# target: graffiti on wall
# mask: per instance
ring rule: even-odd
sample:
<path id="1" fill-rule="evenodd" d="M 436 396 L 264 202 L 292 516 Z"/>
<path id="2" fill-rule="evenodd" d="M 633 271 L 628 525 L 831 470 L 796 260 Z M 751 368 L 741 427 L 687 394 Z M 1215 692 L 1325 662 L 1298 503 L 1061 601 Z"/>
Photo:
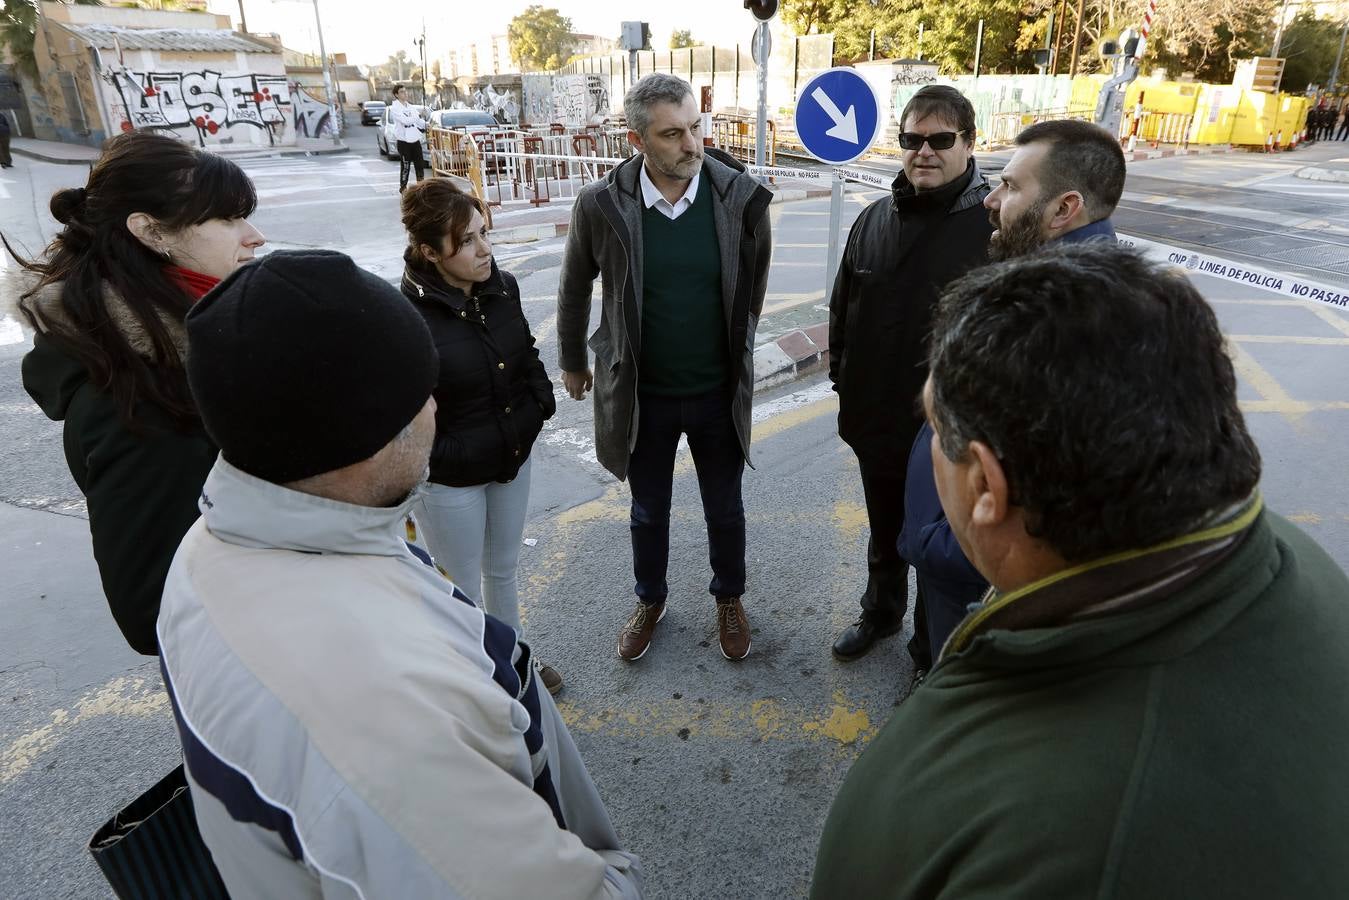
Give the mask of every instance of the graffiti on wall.
<path id="1" fill-rule="evenodd" d="M 545 74 L 535 74 L 527 73 L 522 76 L 522 91 L 523 99 L 522 122 L 530 124 L 547 124 L 552 121 L 553 111 L 553 96 L 552 92 L 553 76 Z"/>
<path id="2" fill-rule="evenodd" d="M 896 63 L 893 67 L 893 71 L 891 83 L 895 86 L 919 85 L 936 84 L 938 79 L 939 68 L 936 64 L 916 63 Z"/>
<path id="3" fill-rule="evenodd" d="M 275 143 L 288 118 L 286 112 L 292 105 L 290 87 L 283 75 L 246 74 L 228 75 L 208 70 L 196 72 L 136 72 L 125 70 L 111 73 L 110 79 L 120 98 L 125 111 L 122 129 L 153 128 L 192 131 L 203 146 L 210 140 L 220 141 L 222 133 L 240 127 L 265 131 L 270 143 Z"/>
<path id="4" fill-rule="evenodd" d="M 525 120 L 532 124 L 561 123 L 573 128 L 601 122 L 610 115 L 610 95 L 606 77 L 599 74 L 577 74 L 573 75 L 526 75 L 523 79 L 523 90 L 525 97 Z"/>
<path id="5" fill-rule="evenodd" d="M 471 108 L 489 113 L 501 124 L 514 124 L 520 121 L 521 107 L 514 91 L 507 89 L 499 92 L 490 82 L 474 91 L 470 98 Z"/>
<path id="6" fill-rule="evenodd" d="M 297 136 L 315 138 L 333 136 L 335 131 L 327 102 L 312 95 L 302 86 L 297 83 L 292 85 L 291 90 L 295 129 Z"/>

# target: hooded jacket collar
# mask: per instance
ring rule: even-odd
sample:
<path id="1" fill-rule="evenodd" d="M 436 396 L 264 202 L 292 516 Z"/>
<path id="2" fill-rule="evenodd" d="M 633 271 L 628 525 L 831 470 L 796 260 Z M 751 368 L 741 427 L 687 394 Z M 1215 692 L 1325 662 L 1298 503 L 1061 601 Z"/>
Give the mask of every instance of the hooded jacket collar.
<path id="1" fill-rule="evenodd" d="M 407 263 L 407 251 L 405 251 L 405 269 L 400 285 L 401 292 L 412 301 L 446 305 L 458 313 L 466 308 L 469 298 L 462 290 L 447 283 L 436 273 L 431 273 Z M 505 281 L 493 257 L 490 277 L 485 281 L 474 286 L 472 296 L 481 300 L 494 295 L 505 296 L 507 292 Z"/>
<path id="2" fill-rule="evenodd" d="M 1113 243 L 1117 238 L 1111 219 L 1107 218 L 1093 222 L 1059 236 L 1056 242 L 1064 244 L 1070 244 L 1086 242 L 1095 239 L 1106 239 Z"/>
<path id="3" fill-rule="evenodd" d="M 144 326 L 110 282 L 104 281 L 102 285 L 104 304 L 110 320 L 134 352 L 152 362 L 158 362 L 153 343 Z M 20 305 L 33 316 L 37 329 L 49 334 L 55 326 L 72 327 L 62 301 L 64 282 L 55 282 L 41 287 L 32 295 L 20 301 Z M 185 357 L 187 344 L 186 326 L 182 320 L 161 309 L 156 309 L 157 313 L 178 353 L 180 361 Z"/>
<path id="4" fill-rule="evenodd" d="M 898 214 L 925 214 L 945 210 L 947 214 L 953 214 L 980 204 L 989 191 L 989 183 L 972 156 L 963 175 L 932 191 L 917 192 L 902 168 L 895 178 L 891 189 L 892 209 Z"/>
<path id="5" fill-rule="evenodd" d="M 1005 594 L 991 588 L 980 605 L 954 631 L 941 652 L 942 661 L 982 643 L 984 651 L 1012 658 L 1054 653 L 1062 660 L 1105 651 L 1106 647 L 1128 642 L 1138 636 L 1126 628 L 1117 627 L 1120 614 L 1158 608 L 1162 611 L 1140 627 L 1160 627 L 1167 619 L 1184 615 L 1187 608 L 1213 599 L 1206 590 L 1189 591 L 1202 577 L 1233 556 L 1262 525 L 1263 501 L 1258 491 L 1241 503 L 1217 513 L 1196 530 L 1151 547 L 1117 553 L 1065 570 Z M 1072 627 L 1099 632 L 1095 641 L 1073 641 L 1071 635 L 1058 641 L 1045 636 Z M 1185 604 L 1175 599 L 1183 594 L 1190 598 Z"/>
<path id="6" fill-rule="evenodd" d="M 286 550 L 304 553 L 397 556 L 408 554 L 404 536 L 404 523 L 420 492 L 416 490 L 395 507 L 377 508 L 358 506 L 295 491 L 245 473 L 219 457 L 207 477 L 198 503 L 208 530 L 221 541 L 250 548 Z"/>

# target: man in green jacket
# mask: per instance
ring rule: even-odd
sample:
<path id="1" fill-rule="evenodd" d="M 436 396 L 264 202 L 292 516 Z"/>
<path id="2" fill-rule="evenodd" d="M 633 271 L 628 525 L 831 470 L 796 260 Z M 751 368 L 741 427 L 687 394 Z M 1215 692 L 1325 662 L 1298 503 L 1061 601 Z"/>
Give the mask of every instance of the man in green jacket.
<path id="1" fill-rule="evenodd" d="M 933 469 L 941 501 L 963 551 L 993 587 L 956 629 L 929 677 L 877 736 L 847 776 L 825 826 L 811 891 L 815 898 L 1322 898 L 1344 895 L 1349 882 L 1349 766 L 1349 578 L 1312 540 L 1263 506 L 1257 487 L 1261 461 L 1237 405 L 1235 378 L 1215 316 L 1185 277 L 1115 245 L 1094 242 L 1055 248 L 981 270 L 954 284 L 939 304 L 924 402 L 933 437 Z"/>

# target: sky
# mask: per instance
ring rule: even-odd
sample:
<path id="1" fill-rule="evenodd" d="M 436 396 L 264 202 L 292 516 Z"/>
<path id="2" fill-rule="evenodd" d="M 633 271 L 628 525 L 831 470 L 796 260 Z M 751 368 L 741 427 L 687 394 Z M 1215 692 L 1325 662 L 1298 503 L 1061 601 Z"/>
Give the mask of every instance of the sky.
<path id="1" fill-rule="evenodd" d="M 428 59 L 440 58 L 451 48 L 491 34 L 504 34 L 510 19 L 530 5 L 530 0 L 474 0 L 445 3 L 408 0 L 318 0 L 327 52 L 346 53 L 349 62 L 360 65 L 381 63 L 401 48 L 413 59 L 418 54 L 414 42 L 425 15 Z M 690 29 L 696 42 L 728 46 L 749 42 L 755 22 L 739 0 L 678 0 L 635 4 L 629 0 L 533 0 L 545 6 L 553 6 L 572 19 L 574 31 L 616 38 L 622 20 L 644 20 L 650 24 L 653 49 L 665 49 L 673 29 Z M 242 0 L 249 30 L 280 33 L 288 48 L 309 52 L 318 52 L 312 0 Z M 208 7 L 213 13 L 228 14 L 237 27 L 240 0 L 209 0 Z"/>

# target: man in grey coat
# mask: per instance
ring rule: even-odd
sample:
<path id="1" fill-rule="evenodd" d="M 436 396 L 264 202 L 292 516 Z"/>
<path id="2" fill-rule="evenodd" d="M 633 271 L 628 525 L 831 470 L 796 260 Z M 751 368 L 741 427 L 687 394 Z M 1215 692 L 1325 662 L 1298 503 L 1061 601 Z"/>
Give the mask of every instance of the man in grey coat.
<path id="1" fill-rule="evenodd" d="M 619 633 L 618 655 L 631 662 L 643 656 L 666 609 L 670 511 L 674 462 L 680 435 L 686 435 L 696 466 L 707 528 L 721 651 L 727 659 L 743 659 L 750 650 L 749 625 L 740 599 L 745 587 L 745 521 L 740 482 L 749 454 L 755 329 L 764 298 L 771 251 L 768 193 L 729 155 L 703 147 L 702 120 L 689 83 L 659 72 L 641 79 L 624 100 L 630 142 L 640 153 L 579 193 L 573 211 L 559 287 L 557 325 L 563 382 L 570 396 L 580 401 L 593 386 L 596 450 L 600 464 L 631 486 L 630 521 L 638 605 Z M 588 341 L 595 358 L 593 371 L 587 351 L 593 282 L 598 275 L 602 284 L 601 322 Z"/>

